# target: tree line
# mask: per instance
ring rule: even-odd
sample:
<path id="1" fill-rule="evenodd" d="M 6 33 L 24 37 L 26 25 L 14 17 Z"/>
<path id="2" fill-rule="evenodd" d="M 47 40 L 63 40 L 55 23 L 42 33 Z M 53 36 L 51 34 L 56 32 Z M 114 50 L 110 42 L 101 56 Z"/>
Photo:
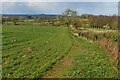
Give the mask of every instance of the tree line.
<path id="1" fill-rule="evenodd" d="M 19 16 L 2 16 L 2 20 L 1 23 L 4 24 L 8 22 L 13 22 L 14 25 L 17 25 L 19 21 L 20 22 L 24 22 L 27 18 L 28 22 L 31 18 L 34 22 L 34 23 L 38 23 L 42 25 L 50 25 L 54 26 L 59 25 L 59 26 L 63 25 L 65 26 L 69 26 L 71 25 L 77 29 L 78 28 L 84 27 L 85 28 L 87 27 L 92 28 L 96 28 L 111 29 L 117 29 L 118 21 L 118 16 L 114 15 L 112 16 L 100 15 L 84 14 L 79 16 L 77 12 L 77 11 L 70 9 L 66 9 L 64 12 L 57 16 L 52 17 L 50 16 L 45 17 L 39 16 L 21 16 L 23 17 Z"/>
<path id="2" fill-rule="evenodd" d="M 90 26 L 94 28 L 102 28 L 113 29 L 117 29 L 118 21 L 118 16 L 114 15 L 112 16 L 98 15 L 100 16 L 90 15 L 88 18 L 90 22 Z"/>

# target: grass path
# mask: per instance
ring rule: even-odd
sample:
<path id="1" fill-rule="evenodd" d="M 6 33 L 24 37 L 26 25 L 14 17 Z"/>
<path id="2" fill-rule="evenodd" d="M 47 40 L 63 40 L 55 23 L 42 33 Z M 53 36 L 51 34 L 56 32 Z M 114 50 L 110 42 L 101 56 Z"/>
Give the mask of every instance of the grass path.
<path id="1" fill-rule="evenodd" d="M 72 67 L 70 66 L 74 66 L 72 63 L 74 55 L 78 52 L 80 51 L 80 46 L 73 44 L 73 45 L 70 51 L 67 55 L 68 56 L 66 56 L 61 60 L 57 63 L 56 63 L 54 67 L 48 71 L 43 75 L 43 78 L 63 78 L 66 76 L 63 76 L 67 74 L 67 70 L 70 68 Z"/>
<path id="2" fill-rule="evenodd" d="M 63 78 L 66 76 L 64 75 L 68 75 L 67 74 L 68 69 L 69 69 L 73 66 L 74 66 L 72 62 L 75 56 L 80 50 L 80 48 L 81 50 L 80 45 L 78 45 L 75 39 L 72 35 L 69 35 L 73 43 L 72 44 L 72 48 L 71 49 L 65 57 L 61 60 L 55 64 L 53 68 L 44 73 L 42 77 L 45 78 Z"/>
<path id="3" fill-rule="evenodd" d="M 70 37 L 72 41 L 73 42 L 72 47 L 70 51 L 65 57 L 54 65 L 53 68 L 52 68 L 43 74 L 42 78 L 79 78 L 77 77 L 82 78 L 110 78 L 117 77 L 117 71 L 113 68 L 115 68 L 110 62 L 110 58 L 111 58 L 109 54 L 106 50 L 102 48 L 98 45 L 94 43 L 92 43 L 82 39 L 80 39 L 70 34 L 69 38 Z"/>

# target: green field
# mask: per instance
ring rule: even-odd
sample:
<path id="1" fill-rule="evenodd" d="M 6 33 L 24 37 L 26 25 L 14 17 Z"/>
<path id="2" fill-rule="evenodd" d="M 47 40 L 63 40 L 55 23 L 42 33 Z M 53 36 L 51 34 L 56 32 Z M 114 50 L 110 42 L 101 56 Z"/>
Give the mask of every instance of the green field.
<path id="1" fill-rule="evenodd" d="M 87 77 L 104 78 L 110 78 L 117 77 L 117 71 L 110 61 L 111 59 L 111 55 L 104 49 L 95 43 L 90 42 L 74 36 L 70 33 L 70 29 L 68 27 L 60 26 L 34 26 L 30 25 L 26 26 L 22 25 L 3 25 L 2 30 L 2 38 L 3 44 L 2 53 L 2 62 L 3 60 L 2 69 L 2 74 L 3 78 L 7 77 L 8 78 L 14 78 L 19 77 L 17 78 L 23 77 L 32 78 L 37 77 L 35 78 L 42 77 L 50 77 L 46 75 L 48 74 L 49 75 L 50 70 L 55 69 L 59 74 L 59 70 L 62 73 L 54 76 L 51 71 L 51 76 L 52 78 L 57 77 L 65 77 L 72 78 L 76 77 L 83 78 Z M 63 59 L 70 60 L 71 60 L 72 66 L 71 65 L 65 68 L 65 65 L 64 65 L 59 61 Z M 58 66 L 61 65 L 61 71 L 56 68 L 56 66 Z"/>

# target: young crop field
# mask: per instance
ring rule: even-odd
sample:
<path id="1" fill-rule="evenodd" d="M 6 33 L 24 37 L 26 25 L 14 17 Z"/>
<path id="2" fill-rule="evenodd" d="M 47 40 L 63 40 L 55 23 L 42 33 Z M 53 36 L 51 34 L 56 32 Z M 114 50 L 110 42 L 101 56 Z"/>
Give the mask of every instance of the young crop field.
<path id="1" fill-rule="evenodd" d="M 99 45 L 93 42 L 88 41 L 74 36 L 70 34 L 70 36 L 72 40 L 73 44 L 71 49 L 69 53 L 60 61 L 56 63 L 56 64 L 53 68 L 48 71 L 44 73 L 43 78 L 73 78 L 116 78 L 118 77 L 118 73 L 117 66 L 113 65 L 112 63 L 115 59 L 111 57 L 110 53 L 105 49 Z"/>
<path id="2" fill-rule="evenodd" d="M 54 27 L 48 26 L 50 27 L 44 26 L 43 27 L 37 26 L 33 27 L 29 26 L 11 26 L 3 25 L 3 36 L 2 34 L 3 40 L 3 52 L 2 56 L 3 60 L 3 77 L 13 78 L 14 77 L 26 77 L 30 78 L 34 77 L 38 77 L 50 67 L 57 61 L 64 56 L 68 52 L 71 47 L 71 41 L 67 33 L 66 32 L 67 29 L 63 27 Z"/>
<path id="3" fill-rule="evenodd" d="M 117 76 L 117 70 L 115 66 L 111 64 L 111 56 L 109 52 L 99 45 L 93 42 L 90 42 L 86 40 L 76 37 L 70 33 L 70 28 L 62 26 L 42 26 L 22 25 L 3 25 L 2 30 L 2 45 L 3 43 L 2 52 L 2 74 L 3 78 L 24 78 L 22 77 L 29 78 L 38 78 L 42 77 L 46 78 L 62 78 L 60 77 L 67 78 L 92 78 L 116 78 Z"/>

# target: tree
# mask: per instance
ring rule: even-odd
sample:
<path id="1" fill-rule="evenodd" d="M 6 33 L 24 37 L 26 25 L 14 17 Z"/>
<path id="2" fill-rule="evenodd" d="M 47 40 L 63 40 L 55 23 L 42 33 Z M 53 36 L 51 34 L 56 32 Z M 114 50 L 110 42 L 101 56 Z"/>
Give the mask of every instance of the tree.
<path id="1" fill-rule="evenodd" d="M 62 13 L 63 16 L 70 17 L 76 17 L 77 15 L 77 11 L 75 11 L 71 9 L 66 9 L 65 12 Z"/>
<path id="2" fill-rule="evenodd" d="M 78 29 L 78 27 L 82 26 L 80 25 L 80 21 L 78 17 L 74 17 L 71 19 L 71 22 L 72 26 L 76 29 Z"/>
<path id="3" fill-rule="evenodd" d="M 17 25 L 17 23 L 19 20 L 19 19 L 16 15 L 14 18 L 13 16 L 13 21 L 14 25 Z"/>
<path id="4" fill-rule="evenodd" d="M 71 21 L 72 18 L 77 16 L 77 11 L 75 11 L 71 9 L 67 9 L 62 13 L 62 17 L 63 15 L 66 19 L 66 25 L 69 26 L 70 25 L 72 20 Z"/>
<path id="5" fill-rule="evenodd" d="M 64 25 L 66 20 L 65 21 L 65 17 L 62 15 L 58 15 L 57 18 L 59 22 L 59 25 Z"/>
<path id="6" fill-rule="evenodd" d="M 2 18 L 2 21 L 1 21 L 3 25 L 6 21 L 5 18 Z"/>

